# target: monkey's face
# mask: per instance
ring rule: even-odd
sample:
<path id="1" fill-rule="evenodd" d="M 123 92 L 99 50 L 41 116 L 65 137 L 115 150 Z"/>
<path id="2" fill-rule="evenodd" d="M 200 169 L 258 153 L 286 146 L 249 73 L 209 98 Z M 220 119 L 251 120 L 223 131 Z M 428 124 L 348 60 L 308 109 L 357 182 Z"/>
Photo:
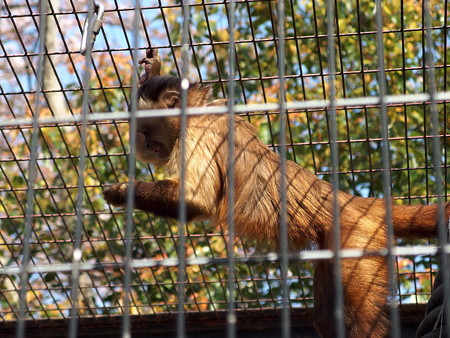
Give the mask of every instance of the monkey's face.
<path id="1" fill-rule="evenodd" d="M 179 137 L 179 117 L 149 117 L 147 118 L 139 118 L 137 121 L 137 143 L 136 147 L 137 157 L 141 162 L 163 165 L 167 163 L 170 157 L 177 138 Z M 141 87 L 138 102 L 138 110 L 146 110 L 175 108 L 179 107 L 179 99 L 180 95 L 179 91 L 173 88 L 180 80 L 176 78 L 159 76 L 148 79 Z"/>
<path id="2" fill-rule="evenodd" d="M 169 159 L 176 141 L 177 135 L 176 127 L 174 125 L 175 121 L 170 121 L 173 119 L 167 118 L 151 118 L 141 118 L 137 120 L 137 134 L 136 153 L 138 160 L 146 163 L 150 163 L 158 165 L 165 165 Z"/>

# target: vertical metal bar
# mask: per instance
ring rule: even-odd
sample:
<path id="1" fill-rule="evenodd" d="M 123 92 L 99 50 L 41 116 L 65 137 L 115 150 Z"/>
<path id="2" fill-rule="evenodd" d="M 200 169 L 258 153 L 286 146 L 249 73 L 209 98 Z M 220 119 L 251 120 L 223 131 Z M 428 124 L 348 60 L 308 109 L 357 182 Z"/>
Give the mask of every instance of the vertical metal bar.
<path id="1" fill-rule="evenodd" d="M 185 198 L 186 194 L 186 146 L 187 116 L 186 111 L 188 100 L 188 92 L 189 86 L 188 73 L 189 61 L 188 57 L 189 47 L 189 40 L 190 0 L 184 0 L 182 3 L 183 18 L 182 29 L 182 58 L 181 81 L 181 120 L 180 145 L 181 149 L 180 156 L 180 189 L 179 212 L 179 236 L 178 255 L 179 259 L 178 272 L 178 293 L 177 316 L 177 338 L 185 338 L 185 312 L 184 308 L 185 288 L 185 272 L 186 268 L 185 253 L 185 228 L 187 219 L 186 204 Z"/>
<path id="2" fill-rule="evenodd" d="M 288 235 L 287 212 L 287 186 L 286 171 L 287 167 L 286 163 L 287 159 L 286 138 L 287 115 L 285 97 L 285 0 L 279 0 L 277 3 L 277 11 L 278 16 L 277 20 L 278 62 L 277 61 L 279 80 L 279 117 L 280 125 L 279 129 L 280 175 L 280 197 L 281 201 L 280 218 L 280 244 L 281 266 L 282 288 L 282 337 L 286 338 L 290 337 L 290 313 L 288 275 L 288 261 L 289 246 Z"/>
<path id="3" fill-rule="evenodd" d="M 2 0 L 0 2 L 0 36 L 5 36 L 3 35 L 2 34 L 2 29 L 3 25 L 2 25 L 4 20 L 1 20 L 1 16 L 3 16 L 3 12 L 5 9 L 5 2 L 6 1 Z"/>
<path id="4" fill-rule="evenodd" d="M 20 274 L 20 282 L 19 286 L 20 290 L 19 299 L 19 319 L 17 323 L 16 337 L 21 338 L 25 336 L 26 297 L 28 282 L 28 272 L 27 270 L 31 254 L 30 241 L 32 229 L 32 224 L 33 204 L 35 196 L 34 191 L 34 186 L 37 176 L 38 137 L 39 133 L 39 127 L 38 123 L 40 102 L 39 101 L 42 91 L 42 86 L 45 52 L 44 40 L 46 27 L 46 22 L 47 0 L 40 0 L 39 34 L 39 40 L 36 88 L 31 140 L 29 173 L 26 202 L 25 227 L 25 231 L 23 239 L 23 257 Z"/>
<path id="5" fill-rule="evenodd" d="M 133 24 L 133 35 L 132 50 L 133 68 L 132 77 L 131 100 L 131 116 L 129 122 L 129 145 L 128 168 L 128 176 L 127 205 L 125 236 L 125 267 L 124 310 L 122 324 L 122 338 L 131 338 L 131 322 L 130 318 L 131 296 L 131 261 L 133 242 L 132 240 L 134 227 L 133 213 L 135 194 L 135 186 L 134 184 L 136 168 L 136 145 L 137 123 L 136 117 L 137 103 L 137 87 L 138 81 L 137 72 L 134 68 L 137 66 L 138 52 L 140 13 L 140 0 L 135 0 L 135 6 Z"/>
<path id="6" fill-rule="evenodd" d="M 432 145 L 432 156 L 435 179 L 435 193 L 437 197 L 437 213 L 439 250 L 441 266 L 440 268 L 442 276 L 444 288 L 444 322 L 450 323 L 450 314 L 448 310 L 450 309 L 450 286 L 449 259 L 448 255 L 445 251 L 445 247 L 447 242 L 447 230 L 444 201 L 443 197 L 445 184 L 441 166 L 441 158 L 440 129 L 436 96 L 437 89 L 436 86 L 434 59 L 433 52 L 434 52 L 431 25 L 431 15 L 430 0 L 424 0 L 424 7 L 425 44 L 425 64 L 427 77 L 428 91 L 430 98 Z M 450 324 L 445 325 L 445 332 L 440 332 L 445 336 L 450 337 Z"/>
<path id="7" fill-rule="evenodd" d="M 235 302 L 234 300 L 235 296 L 234 292 L 235 288 L 235 267 L 234 250 L 235 228 L 234 216 L 235 188 L 235 153 L 234 149 L 235 141 L 235 119 L 234 114 L 235 92 L 235 62 L 236 58 L 235 51 L 235 0 L 230 0 L 228 12 L 229 28 L 229 72 L 228 95 L 228 112 L 229 116 L 228 125 L 228 164 L 227 172 L 228 190 L 228 216 L 228 247 L 228 267 L 227 290 L 228 295 L 227 312 L 227 338 L 234 338 L 236 335 L 236 323 Z"/>
<path id="8" fill-rule="evenodd" d="M 340 212 L 339 208 L 338 199 L 339 188 L 338 167 L 337 121 L 336 114 L 336 88 L 335 84 L 336 62 L 335 42 L 334 33 L 334 23 L 335 19 L 334 4 L 333 0 L 327 0 L 327 46 L 329 78 L 329 99 L 330 105 L 328 111 L 328 119 L 330 122 L 330 139 L 331 161 L 331 179 L 333 186 L 333 201 L 334 255 L 334 285 L 336 293 L 334 308 L 334 317 L 337 337 L 345 337 L 344 306 L 342 274 L 341 241 L 341 236 L 339 216 Z"/>
<path id="9" fill-rule="evenodd" d="M 90 79 L 91 57 L 92 44 L 88 42 L 85 58 L 85 67 L 82 85 L 83 85 L 82 116 L 80 142 L 80 156 L 78 172 L 77 192 L 76 203 L 76 220 L 74 242 L 72 257 L 73 268 L 71 272 L 71 303 L 69 333 L 70 338 L 77 338 L 78 311 L 77 313 L 78 303 L 79 279 L 80 275 L 80 266 L 82 258 L 82 250 L 81 246 L 83 222 L 83 217 L 82 213 L 84 193 L 84 177 L 87 151 L 86 147 L 87 133 L 86 129 L 87 117 L 89 106 L 89 85 Z M 94 4 L 92 0 L 88 1 L 88 15 L 86 19 L 88 22 L 88 33 L 92 28 L 92 18 L 94 10 Z"/>
<path id="10" fill-rule="evenodd" d="M 386 79 L 384 59 L 383 25 L 382 10 L 382 5 L 381 0 L 376 0 L 376 25 L 377 29 L 376 33 L 377 51 L 378 74 L 380 109 L 382 147 L 383 188 L 383 192 L 385 200 L 385 207 L 386 211 L 385 222 L 387 226 L 387 248 L 388 252 L 387 257 L 389 280 L 389 298 L 391 329 L 391 337 L 400 337 L 400 320 L 398 306 L 398 301 L 396 297 L 396 280 L 395 261 L 396 257 L 393 254 L 394 240 L 394 235 L 392 219 L 391 183 L 390 162 L 390 151 L 388 138 L 389 136 L 388 126 L 387 107 L 385 100 L 386 92 Z"/>

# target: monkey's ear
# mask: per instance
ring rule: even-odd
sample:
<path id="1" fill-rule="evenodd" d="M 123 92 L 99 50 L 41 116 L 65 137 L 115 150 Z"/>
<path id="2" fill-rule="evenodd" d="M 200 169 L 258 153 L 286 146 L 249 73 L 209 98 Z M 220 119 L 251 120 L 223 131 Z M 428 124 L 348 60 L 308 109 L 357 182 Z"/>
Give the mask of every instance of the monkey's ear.
<path id="1" fill-rule="evenodd" d="M 180 106 L 180 94 L 178 91 L 172 90 L 167 90 L 162 93 L 161 98 L 161 102 L 165 107 L 170 108 L 175 108 Z"/>
<path id="2" fill-rule="evenodd" d="M 207 85 L 200 85 L 199 83 L 195 83 L 189 90 L 189 94 L 188 98 L 189 102 L 189 106 L 196 107 L 201 107 L 205 106 L 209 103 L 211 96 L 211 87 Z"/>

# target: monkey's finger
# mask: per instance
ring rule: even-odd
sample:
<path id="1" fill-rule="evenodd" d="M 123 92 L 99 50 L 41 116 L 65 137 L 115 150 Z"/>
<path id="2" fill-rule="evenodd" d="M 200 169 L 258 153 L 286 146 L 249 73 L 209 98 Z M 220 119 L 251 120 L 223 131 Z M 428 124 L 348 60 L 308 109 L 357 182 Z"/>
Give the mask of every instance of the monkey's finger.
<path id="1" fill-rule="evenodd" d="M 153 59 L 161 60 L 160 59 L 159 53 L 157 49 L 147 49 L 146 53 L 146 57 L 138 61 L 139 64 L 151 62 L 152 58 Z"/>
<path id="2" fill-rule="evenodd" d="M 151 49 L 151 54 L 152 52 L 151 57 L 154 58 L 159 58 L 159 54 L 158 49 Z"/>
<path id="3" fill-rule="evenodd" d="M 160 58 L 158 54 L 157 57 L 153 58 L 144 58 L 138 61 L 139 64 L 150 64 L 154 62 L 156 61 L 154 60 L 160 61 Z"/>

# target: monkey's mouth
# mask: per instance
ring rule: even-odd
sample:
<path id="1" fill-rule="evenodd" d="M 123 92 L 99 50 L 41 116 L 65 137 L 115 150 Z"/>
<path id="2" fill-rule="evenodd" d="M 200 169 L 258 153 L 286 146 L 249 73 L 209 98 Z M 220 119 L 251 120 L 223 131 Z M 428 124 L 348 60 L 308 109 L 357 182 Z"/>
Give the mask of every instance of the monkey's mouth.
<path id="1" fill-rule="evenodd" d="M 149 150 L 160 158 L 165 158 L 169 156 L 170 154 L 170 152 L 169 152 L 164 144 L 160 142 L 152 140 L 148 145 L 147 143 L 147 147 Z"/>

